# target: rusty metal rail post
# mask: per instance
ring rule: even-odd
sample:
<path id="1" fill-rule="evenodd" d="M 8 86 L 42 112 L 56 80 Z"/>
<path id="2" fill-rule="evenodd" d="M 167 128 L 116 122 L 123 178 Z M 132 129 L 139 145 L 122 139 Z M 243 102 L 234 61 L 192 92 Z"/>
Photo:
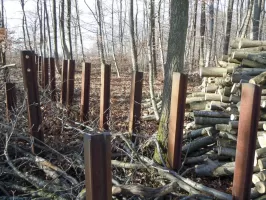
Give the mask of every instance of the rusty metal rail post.
<path id="1" fill-rule="evenodd" d="M 49 67 L 49 62 L 48 58 L 43 58 L 42 69 L 42 87 L 43 89 L 47 88 L 47 87 L 49 83 L 48 71 Z"/>
<path id="2" fill-rule="evenodd" d="M 40 56 L 38 56 L 38 64 L 37 77 L 39 85 L 42 86 L 42 57 Z"/>
<path id="3" fill-rule="evenodd" d="M 130 103 L 130 107 L 129 126 L 129 132 L 132 133 L 139 133 L 140 131 L 140 126 L 141 108 L 142 93 L 143 77 L 143 72 L 133 72 L 132 77 L 131 84 Z M 134 140 L 134 138 L 136 137 L 132 136 L 132 140 Z"/>
<path id="4" fill-rule="evenodd" d="M 237 144 L 236 157 L 234 174 L 232 194 L 234 200 L 241 200 L 250 199 L 250 190 L 252 181 L 253 167 L 254 157 L 256 144 L 258 123 L 260 114 L 260 106 L 261 90 L 259 86 L 247 83 L 243 83 L 242 86 L 241 101 L 240 108 L 241 112 L 240 113 L 238 133 Z"/>
<path id="5" fill-rule="evenodd" d="M 74 96 L 74 88 L 75 72 L 75 61 L 73 60 L 68 60 L 67 78 L 67 105 L 68 107 L 72 105 Z"/>
<path id="6" fill-rule="evenodd" d="M 37 73 L 34 61 L 34 52 L 32 51 L 22 51 L 21 54 L 21 62 L 23 75 L 24 87 L 27 94 L 28 117 L 30 131 L 32 136 L 33 136 L 33 145 L 32 151 L 35 153 L 39 153 L 40 149 L 34 145 L 39 143 L 39 141 L 44 141 L 44 138 L 41 126 L 42 122 L 42 118 L 41 113 L 39 96 L 38 87 L 36 80 Z"/>
<path id="7" fill-rule="evenodd" d="M 14 116 L 17 102 L 16 94 L 16 90 L 15 85 L 14 83 L 6 83 L 5 85 L 6 101 L 6 116 L 8 121 L 12 120 Z"/>
<path id="8" fill-rule="evenodd" d="M 170 110 L 169 123 L 168 147 L 168 161 L 171 168 L 176 170 L 180 168 L 181 166 L 182 140 L 183 138 L 183 127 L 184 123 L 185 107 L 186 98 L 187 82 L 187 76 L 181 73 L 174 72 L 173 75 L 172 89 L 171 102 Z"/>
<path id="9" fill-rule="evenodd" d="M 101 68 L 101 88 L 100 107 L 100 130 L 109 130 L 109 124 L 108 124 L 110 112 L 110 86 L 111 70 L 111 66 L 109 65 L 103 65 Z"/>
<path id="10" fill-rule="evenodd" d="M 112 193 L 111 189 L 112 185 L 111 176 L 111 152 L 110 135 L 105 133 L 100 134 L 91 135 L 87 134 L 84 134 L 84 139 L 85 173 L 86 196 L 86 200 L 112 200 Z"/>
<path id="11" fill-rule="evenodd" d="M 66 104 L 67 92 L 67 60 L 63 60 L 62 67 L 61 83 L 61 95 L 60 100 L 62 105 L 65 105 Z"/>
<path id="12" fill-rule="evenodd" d="M 52 101 L 56 101 L 56 84 L 55 69 L 55 62 L 54 58 L 50 57 L 52 58 L 49 58 L 50 74 L 50 83 L 51 97 Z"/>
<path id="13" fill-rule="evenodd" d="M 82 70 L 82 79 L 81 92 L 81 96 L 80 113 L 80 121 L 82 122 L 88 120 L 89 105 L 90 87 L 90 82 L 91 64 L 89 63 L 83 63 Z"/>

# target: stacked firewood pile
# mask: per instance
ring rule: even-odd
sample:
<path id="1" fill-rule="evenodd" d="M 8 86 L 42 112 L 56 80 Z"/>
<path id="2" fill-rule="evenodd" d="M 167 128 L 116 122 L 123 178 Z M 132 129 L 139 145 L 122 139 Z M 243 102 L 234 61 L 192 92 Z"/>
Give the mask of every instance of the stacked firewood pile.
<path id="1" fill-rule="evenodd" d="M 252 83 L 260 85 L 262 89 L 260 118 L 257 135 L 256 153 L 254 163 L 254 173 L 253 178 L 254 188 L 252 188 L 252 198 L 259 197 L 266 193 L 266 102 L 266 41 L 254 41 L 246 39 L 237 39 L 231 45 L 231 51 L 230 55 L 223 56 L 221 60 L 217 62 L 217 67 L 203 68 L 200 69 L 200 74 L 203 79 L 201 87 L 200 85 L 201 92 L 196 92 L 188 94 L 186 102 L 187 106 L 187 111 L 186 116 L 194 120 L 186 125 L 186 132 L 184 136 L 184 145 L 182 149 L 185 156 L 184 163 L 189 166 L 193 166 L 195 173 L 199 176 L 211 176 L 215 177 L 232 175 L 234 171 L 238 126 L 238 121 L 240 112 L 241 88 L 242 83 Z"/>

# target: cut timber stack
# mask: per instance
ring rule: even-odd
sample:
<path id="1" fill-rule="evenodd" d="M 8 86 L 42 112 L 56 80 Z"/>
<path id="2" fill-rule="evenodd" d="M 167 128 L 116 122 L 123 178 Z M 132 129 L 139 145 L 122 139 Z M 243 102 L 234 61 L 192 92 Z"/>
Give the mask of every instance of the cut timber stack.
<path id="1" fill-rule="evenodd" d="M 253 188 L 251 189 L 252 199 L 262 196 L 266 194 L 266 41 L 254 41 L 246 39 L 236 39 L 231 45 L 230 55 L 224 55 L 220 61 L 218 61 L 216 67 L 200 68 L 200 75 L 203 79 L 200 87 L 201 91 L 188 94 L 186 102 L 187 106 L 187 110 L 186 116 L 192 118 L 193 122 L 186 124 L 186 132 L 184 136 L 184 144 L 182 148 L 184 156 L 184 163 L 188 166 L 195 166 L 195 173 L 199 176 L 211 176 L 216 177 L 233 175 L 235 167 L 235 159 L 238 128 L 238 122 L 240 113 L 241 87 L 242 83 L 251 83 L 260 85 L 262 87 L 261 106 L 260 120 L 258 125 L 256 152 L 254 162 Z"/>

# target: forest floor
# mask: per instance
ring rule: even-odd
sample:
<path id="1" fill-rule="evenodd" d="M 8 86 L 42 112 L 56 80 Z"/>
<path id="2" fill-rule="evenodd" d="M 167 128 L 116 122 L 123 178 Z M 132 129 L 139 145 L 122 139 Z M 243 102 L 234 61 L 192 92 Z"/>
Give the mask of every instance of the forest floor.
<path id="1" fill-rule="evenodd" d="M 100 70 L 93 65 L 91 76 L 90 106 L 89 119 L 81 129 L 81 124 L 75 123 L 79 121 L 79 109 L 81 85 L 81 68 L 76 68 L 75 83 L 75 93 L 73 106 L 70 113 L 67 115 L 65 110 L 57 103 L 52 102 L 49 97 L 49 92 L 44 90 L 40 91 L 41 108 L 43 116 L 43 128 L 45 140 L 50 152 L 55 151 L 59 153 L 58 155 L 46 154 L 45 158 L 77 179 L 80 184 L 75 194 L 78 194 L 80 190 L 84 187 L 84 171 L 77 168 L 66 162 L 62 158 L 66 157 L 72 160 L 82 160 L 83 154 L 83 137 L 82 132 L 97 131 L 99 122 L 100 83 Z M 114 72 L 112 73 L 111 82 L 111 108 L 110 131 L 115 134 L 127 132 L 128 127 L 129 105 L 131 81 L 131 76 L 122 73 L 119 79 Z M 20 133 L 25 136 L 27 136 L 28 129 L 26 104 L 21 69 L 13 69 L 11 72 L 11 82 L 16 83 L 17 101 L 17 115 L 16 120 L 9 124 L 5 119 L 5 104 L 4 85 L 2 80 L 0 80 L 0 126 L 1 128 L 0 135 L 5 133 L 11 129 L 15 132 Z M 152 187 L 159 187 L 162 182 L 154 177 L 141 171 L 125 169 L 120 169 L 113 167 L 113 176 L 122 184 L 140 184 Z M 148 157 L 151 159 L 154 151 L 154 146 L 150 146 L 146 149 L 145 143 L 149 141 L 150 137 L 156 133 L 158 126 L 158 122 L 154 121 L 141 121 L 141 133 L 144 137 L 140 141 L 141 146 L 137 147 L 139 153 Z M 200 183 L 223 192 L 231 193 L 232 177 L 226 178 L 212 178 L 196 177 L 192 171 L 185 176 L 191 179 L 198 183 Z M 198 76 L 189 77 L 188 93 L 194 91 L 196 86 L 199 86 L 201 81 Z M 155 81 L 154 86 L 156 96 L 161 95 L 163 87 L 163 81 L 162 77 L 157 77 Z M 143 99 L 149 99 L 149 92 L 148 75 L 146 72 L 143 83 Z M 6 175 L 0 174 L 0 178 L 2 182 L 9 181 L 16 181 L 17 184 L 25 185 L 21 179 L 17 177 L 10 178 L 10 174 Z M 6 162 L 3 153 L 6 142 L 3 138 L 0 145 L 0 162 Z M 18 169 L 22 171 L 33 171 L 31 164 L 16 165 Z M 118 141 L 112 140 L 112 150 L 119 153 L 120 144 L 117 144 Z M 20 142 L 25 149 L 30 150 L 30 142 Z M 60 82 L 58 75 L 57 80 L 57 96 L 59 100 Z M 44 175 L 40 175 L 40 173 L 32 172 L 36 176 L 45 179 Z M 17 160 L 18 154 L 11 153 L 12 159 Z M 13 195 L 20 195 L 22 191 L 13 193 Z M 17 145 L 16 140 L 8 141 Z M 123 158 L 124 163 L 129 159 Z M 0 188 L 0 197 L 3 191 Z M 12 188 L 7 192 L 12 193 Z M 5 168 L 9 169 L 7 164 Z"/>

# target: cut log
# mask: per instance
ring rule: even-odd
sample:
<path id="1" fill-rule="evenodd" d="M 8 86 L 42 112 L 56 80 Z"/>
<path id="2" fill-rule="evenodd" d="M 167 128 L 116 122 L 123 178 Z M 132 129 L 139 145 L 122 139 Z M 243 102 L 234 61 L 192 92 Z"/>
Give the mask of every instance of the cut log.
<path id="1" fill-rule="evenodd" d="M 239 115 L 239 112 L 237 107 L 232 104 L 232 105 L 226 108 L 226 111 L 230 114 Z"/>
<path id="2" fill-rule="evenodd" d="M 205 136 L 210 135 L 207 133 L 211 130 L 209 129 L 213 129 L 213 127 L 205 127 L 207 128 L 203 128 L 195 130 L 190 131 L 190 132 L 183 136 L 183 139 L 194 139 L 201 136 Z"/>
<path id="3" fill-rule="evenodd" d="M 233 129 L 238 129 L 238 127 L 239 121 L 231 121 L 230 120 L 229 125 L 231 127 L 231 131 Z"/>
<path id="4" fill-rule="evenodd" d="M 239 102 L 241 99 L 241 98 L 242 97 L 238 96 L 231 94 L 233 95 L 230 95 L 229 101 L 235 103 L 235 104 Z"/>
<path id="5" fill-rule="evenodd" d="M 243 48 L 235 50 L 233 51 L 235 51 L 242 52 L 240 51 L 254 53 L 258 53 L 262 51 L 266 51 L 266 46 L 257 46 L 259 47 L 255 47 Z"/>
<path id="6" fill-rule="evenodd" d="M 226 103 L 230 103 L 230 97 L 225 96 L 221 96 L 221 102 Z"/>
<path id="7" fill-rule="evenodd" d="M 261 171 L 264 169 L 266 169 L 266 158 L 260 158 L 262 159 L 258 159 L 258 165 Z"/>
<path id="8" fill-rule="evenodd" d="M 266 69 L 260 68 L 237 68 L 234 70 L 234 74 L 245 75 L 252 76 L 256 76 L 262 73 L 263 71 L 264 73 Z"/>
<path id="9" fill-rule="evenodd" d="M 195 168 L 195 173 L 199 176 L 212 176 L 214 170 L 218 167 L 220 163 L 217 161 L 213 161 L 209 159 L 206 159 L 207 164 L 200 165 L 196 165 Z"/>
<path id="10" fill-rule="evenodd" d="M 230 115 L 230 119 L 231 121 L 235 121 L 239 120 L 239 115 L 233 114 Z"/>
<path id="11" fill-rule="evenodd" d="M 203 111 L 194 111 L 194 117 L 206 117 L 221 118 L 230 118 L 230 114 L 226 113 L 227 112 L 211 111 L 207 111 L 201 110 Z"/>
<path id="12" fill-rule="evenodd" d="M 255 187 L 250 189 L 252 190 L 251 191 L 250 198 L 253 199 L 257 198 L 261 196 L 261 194 L 257 191 Z M 256 200 L 257 200 L 258 199 L 256 199 Z"/>
<path id="13" fill-rule="evenodd" d="M 264 72 L 259 75 L 254 77 L 249 80 L 249 83 L 257 84 L 258 85 L 262 85 L 266 83 L 266 72 Z"/>
<path id="14" fill-rule="evenodd" d="M 229 132 L 232 130 L 230 126 L 227 124 L 216 124 L 215 127 L 215 129 L 220 131 Z"/>
<path id="15" fill-rule="evenodd" d="M 194 110 L 204 110 L 205 109 L 207 104 L 208 104 L 208 101 L 197 101 L 189 103 L 189 110 L 193 111 Z M 210 102 L 209 103 L 210 105 Z"/>
<path id="16" fill-rule="evenodd" d="M 252 80 L 252 77 L 248 75 L 242 74 L 232 74 L 231 78 L 231 82 L 234 83 L 239 83 L 241 79 L 245 80 L 250 81 L 251 78 Z"/>
<path id="17" fill-rule="evenodd" d="M 259 179 L 262 181 L 266 181 L 266 170 L 263 170 L 259 172 L 258 175 Z"/>
<path id="18" fill-rule="evenodd" d="M 261 194 L 262 194 L 266 193 L 266 182 L 262 181 L 258 182 L 255 184 L 255 186 L 257 191 Z"/>
<path id="19" fill-rule="evenodd" d="M 221 101 L 221 95 L 217 94 L 209 93 L 205 93 L 205 101 Z"/>
<path id="20" fill-rule="evenodd" d="M 231 76 L 229 76 L 222 78 L 216 77 L 215 79 L 215 83 L 216 85 L 227 86 L 232 86 L 232 84 L 233 84 L 231 80 Z"/>
<path id="21" fill-rule="evenodd" d="M 231 87 L 230 87 L 224 86 L 226 87 L 220 88 L 217 90 L 219 92 L 217 93 L 224 96 L 228 96 L 229 97 L 231 93 Z"/>
<path id="22" fill-rule="evenodd" d="M 218 138 L 217 141 L 217 145 L 218 147 L 222 147 L 236 149 L 236 145 L 237 141 L 231 140 L 230 139 Z"/>
<path id="23" fill-rule="evenodd" d="M 204 154 L 204 155 L 196 157 L 187 157 L 185 161 L 185 164 L 194 164 L 203 163 L 207 158 L 213 160 L 228 160 L 228 157 L 226 156 L 220 156 L 217 154 Z"/>
<path id="24" fill-rule="evenodd" d="M 254 185 L 259 182 L 261 181 L 258 174 L 260 173 L 255 173 L 257 174 L 253 174 L 252 177 L 252 182 Z"/>
<path id="25" fill-rule="evenodd" d="M 266 148 L 262 148 L 255 150 L 255 157 L 258 159 L 266 157 Z"/>
<path id="26" fill-rule="evenodd" d="M 226 156 L 235 157 L 236 153 L 236 149 L 232 148 L 228 148 L 219 146 L 220 147 L 216 147 L 215 150 L 216 151 L 218 152 L 218 155 L 222 155 Z"/>
<path id="27" fill-rule="evenodd" d="M 253 47 L 266 46 L 266 41 L 253 40 L 245 39 L 247 38 L 242 38 L 239 43 L 239 49 L 244 48 L 249 48 Z"/>
<path id="28" fill-rule="evenodd" d="M 255 68 L 266 68 L 266 65 L 264 64 L 263 64 L 253 61 L 247 59 L 243 59 L 241 64 L 244 66 Z"/>
<path id="29" fill-rule="evenodd" d="M 208 84 L 207 87 L 204 88 L 204 92 L 207 93 L 214 93 L 218 88 L 218 86 L 214 84 Z"/>
<path id="30" fill-rule="evenodd" d="M 215 83 L 215 77 L 208 77 L 208 82 L 207 80 L 208 84 L 212 84 Z"/>
<path id="31" fill-rule="evenodd" d="M 257 140 L 259 144 L 260 147 L 262 148 L 266 147 L 266 143 L 265 134 L 264 132 L 257 132 Z"/>
<path id="32" fill-rule="evenodd" d="M 203 92 L 193 92 L 195 93 L 191 93 L 191 97 L 205 97 L 205 93 Z"/>
<path id="33" fill-rule="evenodd" d="M 206 154 L 211 152 L 212 151 L 212 147 L 206 146 L 208 147 L 205 147 L 196 151 L 192 152 L 189 153 L 188 156 L 193 157 L 198 157 Z"/>
<path id="34" fill-rule="evenodd" d="M 209 125 L 224 124 L 228 123 L 230 120 L 230 118 L 219 118 L 203 117 L 195 117 L 194 120 L 195 124 L 204 125 Z"/>
<path id="35" fill-rule="evenodd" d="M 223 111 L 226 110 L 222 107 L 221 106 L 209 103 L 207 104 L 206 105 L 205 110 L 218 111 Z"/>
<path id="36" fill-rule="evenodd" d="M 198 150 L 203 147 L 207 146 L 216 142 L 216 139 L 214 137 L 210 136 L 205 136 L 207 137 L 203 137 L 193 141 L 188 144 L 186 144 L 186 145 L 182 147 L 182 152 L 188 152 L 188 153 Z"/>
<path id="37" fill-rule="evenodd" d="M 234 135 L 228 132 L 222 131 L 220 131 L 219 134 L 220 137 L 223 138 L 232 140 L 237 141 L 237 137 Z"/>
<path id="38" fill-rule="evenodd" d="M 225 108 L 229 106 L 231 104 L 227 103 L 226 103 L 218 101 L 211 101 L 211 105 L 214 105 Z"/>
<path id="39" fill-rule="evenodd" d="M 216 67 L 212 67 L 204 68 L 206 67 L 201 67 L 200 70 L 200 77 L 223 77 L 227 74 L 227 70 L 226 68 Z"/>
<path id="40" fill-rule="evenodd" d="M 192 102 L 196 102 L 205 101 L 205 98 L 203 97 L 189 97 L 187 98 L 186 99 L 186 104 L 191 104 Z"/>

